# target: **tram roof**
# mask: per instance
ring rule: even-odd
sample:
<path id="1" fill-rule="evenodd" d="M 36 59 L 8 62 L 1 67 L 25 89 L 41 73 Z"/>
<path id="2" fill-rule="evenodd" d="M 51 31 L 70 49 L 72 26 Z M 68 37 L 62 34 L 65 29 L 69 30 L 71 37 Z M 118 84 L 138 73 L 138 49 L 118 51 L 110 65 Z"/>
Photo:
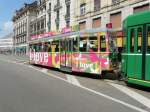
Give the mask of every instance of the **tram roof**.
<path id="1" fill-rule="evenodd" d="M 142 12 L 141 12 L 128 16 L 124 21 L 124 27 L 127 27 L 139 25 L 150 23 L 150 10 Z"/>
<path id="2" fill-rule="evenodd" d="M 57 40 L 65 37 L 70 36 L 70 38 L 71 38 L 84 35 L 89 33 L 94 34 L 92 33 L 103 32 L 112 32 L 112 29 L 102 28 L 96 28 L 92 29 L 88 29 L 75 32 L 71 32 L 62 34 L 58 34 L 56 35 L 43 38 L 35 39 L 36 40 L 32 40 L 28 43 L 33 43 L 44 42 L 53 40 Z"/>

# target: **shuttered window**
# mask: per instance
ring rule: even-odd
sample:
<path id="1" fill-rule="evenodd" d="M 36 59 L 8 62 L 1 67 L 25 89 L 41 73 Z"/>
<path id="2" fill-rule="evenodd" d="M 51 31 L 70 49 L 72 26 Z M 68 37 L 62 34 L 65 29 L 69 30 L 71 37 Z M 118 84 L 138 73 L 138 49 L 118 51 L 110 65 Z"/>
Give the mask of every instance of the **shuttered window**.
<path id="1" fill-rule="evenodd" d="M 110 21 L 112 24 L 112 28 L 120 28 L 121 26 L 121 12 L 117 12 L 119 13 L 111 14 L 110 17 Z"/>
<path id="2" fill-rule="evenodd" d="M 83 22 L 79 23 L 80 30 L 84 30 L 86 27 L 86 22 Z"/>
<path id="3" fill-rule="evenodd" d="M 100 17 L 98 18 L 93 19 L 93 23 L 92 26 L 93 28 L 97 28 L 101 26 L 101 18 Z"/>
<path id="4" fill-rule="evenodd" d="M 132 10 L 134 10 L 134 13 L 141 12 L 147 10 L 149 10 L 149 4 L 147 4 L 140 6 L 136 7 Z"/>

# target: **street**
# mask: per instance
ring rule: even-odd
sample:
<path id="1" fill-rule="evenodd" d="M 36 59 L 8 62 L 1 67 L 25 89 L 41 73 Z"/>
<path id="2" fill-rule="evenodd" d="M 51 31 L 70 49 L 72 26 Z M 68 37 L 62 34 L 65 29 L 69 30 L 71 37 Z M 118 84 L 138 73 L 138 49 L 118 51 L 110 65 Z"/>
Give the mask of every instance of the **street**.
<path id="1" fill-rule="evenodd" d="M 150 112 L 150 95 L 149 91 L 139 90 L 135 88 L 127 87 L 125 83 L 121 82 L 94 78 L 94 76 L 84 76 L 76 74 L 69 74 L 61 72 L 60 71 L 38 66 L 29 65 L 26 59 L 22 58 L 16 60 L 15 56 L 4 55 L 0 55 L 0 112 Z"/>

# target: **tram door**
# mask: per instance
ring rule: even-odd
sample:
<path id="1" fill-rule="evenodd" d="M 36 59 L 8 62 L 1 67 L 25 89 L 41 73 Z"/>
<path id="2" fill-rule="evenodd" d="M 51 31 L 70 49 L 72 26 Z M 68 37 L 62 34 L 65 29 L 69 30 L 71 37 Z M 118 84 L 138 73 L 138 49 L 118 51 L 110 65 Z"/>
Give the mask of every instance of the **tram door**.
<path id="1" fill-rule="evenodd" d="M 146 60 L 145 73 L 145 80 L 150 81 L 150 23 L 148 26 L 147 24 L 146 30 L 146 34 L 147 32 L 146 37 L 146 57 L 145 62 Z"/>
<path id="2" fill-rule="evenodd" d="M 72 68 L 72 39 L 71 39 L 67 38 L 69 39 L 64 39 L 62 40 L 60 46 L 61 44 L 61 49 L 60 60 L 61 58 L 60 66 L 61 68 L 60 69 L 64 71 L 71 72 Z"/>
<path id="3" fill-rule="evenodd" d="M 127 70 L 127 73 L 129 77 L 129 78 L 142 79 L 143 73 L 143 48 L 142 50 L 143 46 L 143 26 L 140 26 L 136 27 L 130 27 L 128 30 L 128 55 L 127 59 L 128 57 L 127 68 L 128 66 Z"/>

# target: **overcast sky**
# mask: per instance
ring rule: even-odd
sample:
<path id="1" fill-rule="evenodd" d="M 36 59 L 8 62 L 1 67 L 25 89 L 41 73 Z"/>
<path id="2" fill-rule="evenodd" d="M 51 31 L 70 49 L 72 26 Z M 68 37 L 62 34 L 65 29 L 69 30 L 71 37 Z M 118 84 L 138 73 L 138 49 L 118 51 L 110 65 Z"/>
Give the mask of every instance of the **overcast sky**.
<path id="1" fill-rule="evenodd" d="M 12 32 L 13 26 L 12 20 L 11 20 L 14 14 L 15 10 L 20 9 L 23 5 L 25 3 L 30 3 L 35 0 L 0 0 L 0 38 Z"/>

